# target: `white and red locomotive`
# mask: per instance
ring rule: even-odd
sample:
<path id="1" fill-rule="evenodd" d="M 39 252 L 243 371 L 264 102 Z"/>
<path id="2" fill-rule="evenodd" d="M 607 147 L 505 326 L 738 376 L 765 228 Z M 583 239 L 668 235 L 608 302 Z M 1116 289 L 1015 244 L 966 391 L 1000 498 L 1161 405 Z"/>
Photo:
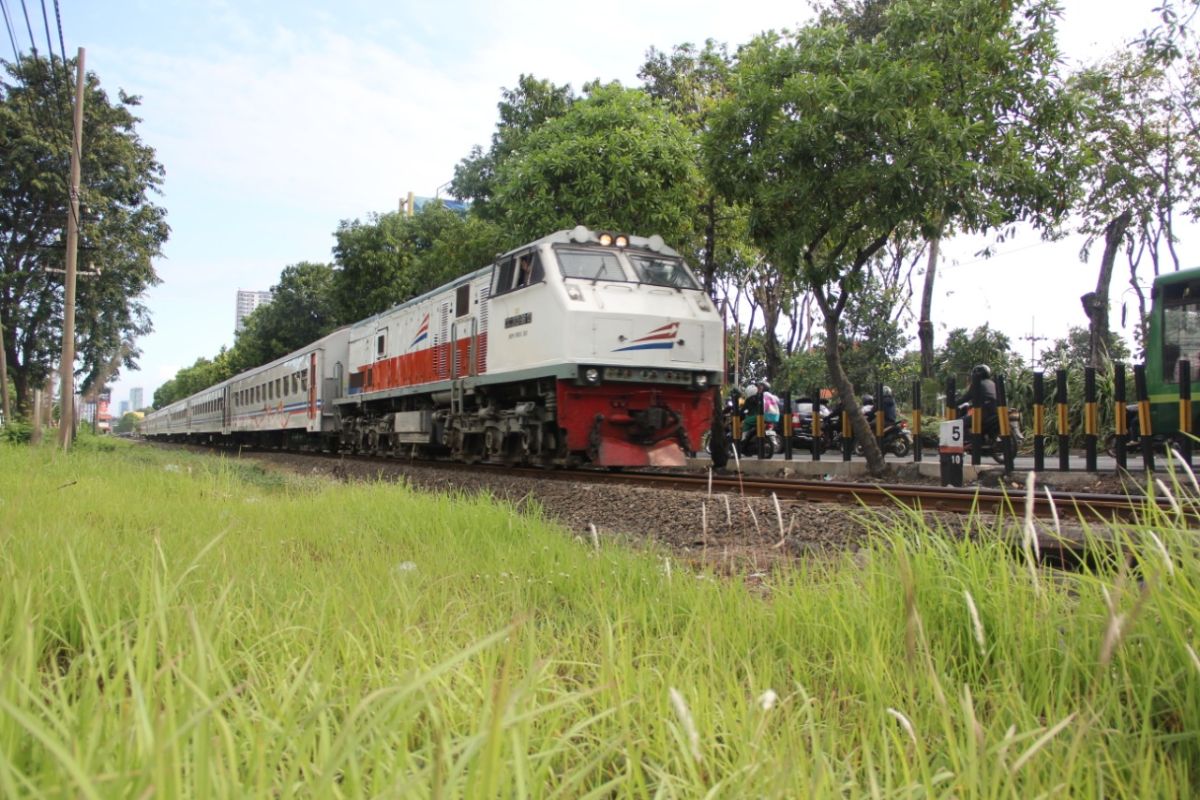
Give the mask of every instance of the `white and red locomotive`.
<path id="1" fill-rule="evenodd" d="M 370 318 L 338 330 L 307 347 L 146 416 L 141 429 L 149 437 L 392 454 L 446 454 L 457 459 L 564 465 L 585 461 L 604 466 L 680 465 L 697 448 L 712 419 L 712 397 L 723 371 L 723 325 L 711 302 L 680 256 L 655 235 L 648 238 L 598 233 L 581 226 L 544 237 L 500 256 L 494 264 Z"/>

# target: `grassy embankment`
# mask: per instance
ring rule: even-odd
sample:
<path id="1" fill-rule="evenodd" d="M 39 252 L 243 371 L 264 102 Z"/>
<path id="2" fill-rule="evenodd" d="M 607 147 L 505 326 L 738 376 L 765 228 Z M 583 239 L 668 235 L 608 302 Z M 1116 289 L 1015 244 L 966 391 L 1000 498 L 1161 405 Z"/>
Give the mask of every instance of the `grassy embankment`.
<path id="1" fill-rule="evenodd" d="M 1159 516 L 1129 536 L 1135 570 L 1064 576 L 1033 570 L 1001 545 L 950 543 L 914 522 L 869 553 L 772 575 L 767 593 L 685 570 L 665 558 L 571 537 L 529 515 L 476 498 L 421 496 L 395 485 L 334 485 L 268 475 L 244 464 L 133 447 L 70 454 L 4 445 L 0 460 L 0 796 L 146 797 L 221 796 L 649 797 L 749 796 L 1188 797 L 1200 787 L 1200 566 L 1194 534 L 1174 516 Z"/>

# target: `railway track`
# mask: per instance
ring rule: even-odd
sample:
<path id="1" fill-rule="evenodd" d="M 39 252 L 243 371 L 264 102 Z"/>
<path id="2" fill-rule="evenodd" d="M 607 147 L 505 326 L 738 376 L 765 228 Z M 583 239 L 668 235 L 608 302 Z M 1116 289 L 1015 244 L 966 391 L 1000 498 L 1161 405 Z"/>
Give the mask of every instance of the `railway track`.
<path id="1" fill-rule="evenodd" d="M 548 469 L 490 464 L 469 464 L 432 460 L 384 459 L 370 456 L 306 453 L 311 456 L 353 460 L 363 463 L 392 464 L 478 472 L 491 471 L 510 476 L 521 476 L 538 481 L 548 480 L 637 486 L 652 489 L 739 494 L 767 497 L 773 494 L 781 501 L 832 503 L 899 507 L 916 510 L 965 514 L 973 513 L 1025 515 L 1025 491 L 979 487 L 956 488 L 913 484 L 787 479 L 735 474 L 698 475 L 678 472 L 612 471 L 593 469 Z M 1044 488 L 1039 486 L 1033 509 L 1034 516 L 1086 522 L 1133 521 L 1145 514 L 1152 501 L 1163 511 L 1171 508 L 1166 499 L 1151 500 L 1144 496 L 1055 491 L 1047 498 Z M 254 452 L 265 454 L 290 451 L 259 450 Z"/>
<path id="2" fill-rule="evenodd" d="M 774 493 L 781 501 L 850 503 L 956 513 L 1025 514 L 1025 492 L 980 487 L 962 488 L 907 484 L 884 484 L 838 481 L 817 481 L 724 475 L 702 476 L 675 473 L 603 472 L 592 470 L 565 470 L 549 472 L 545 470 L 506 468 L 509 475 L 524 472 L 540 479 L 569 480 L 636 485 L 643 487 L 702 492 L 720 492 L 768 496 Z M 1033 515 L 1094 522 L 1131 521 L 1147 511 L 1148 498 L 1123 495 L 1053 491 L 1049 500 L 1040 488 L 1034 502 Z M 1171 510 L 1166 500 L 1160 499 L 1156 502 L 1163 510 Z"/>

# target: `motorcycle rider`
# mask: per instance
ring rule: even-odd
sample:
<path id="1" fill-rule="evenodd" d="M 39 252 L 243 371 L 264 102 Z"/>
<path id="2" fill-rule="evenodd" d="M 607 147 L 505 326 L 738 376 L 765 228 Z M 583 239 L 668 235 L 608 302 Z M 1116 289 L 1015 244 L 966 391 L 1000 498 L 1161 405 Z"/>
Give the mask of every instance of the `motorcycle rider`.
<path id="1" fill-rule="evenodd" d="M 781 405 L 780 398 L 771 391 L 770 383 L 766 379 L 762 379 L 757 383 L 758 393 L 761 398 L 764 416 L 767 423 L 772 424 L 778 424 L 780 421 L 780 413 Z"/>
<path id="2" fill-rule="evenodd" d="M 885 426 L 895 425 L 898 420 L 898 413 L 893 391 L 890 386 L 884 385 L 882 388 L 882 396 L 880 402 L 880 408 L 884 414 L 884 420 Z"/>
<path id="3" fill-rule="evenodd" d="M 982 398 L 983 420 L 983 434 L 999 435 L 999 420 L 997 410 L 997 392 L 990 367 L 985 364 L 978 364 L 971 371 L 972 385 L 978 377 Z M 964 406 L 969 408 L 972 398 L 972 388 L 969 386 L 961 397 L 957 399 L 956 405 L 959 410 L 959 417 L 965 416 Z"/>

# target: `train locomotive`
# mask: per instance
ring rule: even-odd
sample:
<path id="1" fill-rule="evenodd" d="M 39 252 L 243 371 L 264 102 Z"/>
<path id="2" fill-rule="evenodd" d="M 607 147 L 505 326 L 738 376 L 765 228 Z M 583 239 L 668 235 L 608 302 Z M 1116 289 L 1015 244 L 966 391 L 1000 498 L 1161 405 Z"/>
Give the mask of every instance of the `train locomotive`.
<path id="1" fill-rule="evenodd" d="M 449 457 L 457 460 L 566 466 L 587 462 L 606 467 L 683 465 L 711 424 L 713 397 L 723 376 L 724 328 L 718 312 L 681 256 L 658 236 L 640 237 L 599 232 L 582 226 L 552 234 L 499 256 L 493 264 L 365 320 L 346 326 L 295 352 L 149 414 L 142 423 L 142 434 L 155 439 L 407 456 Z"/>

